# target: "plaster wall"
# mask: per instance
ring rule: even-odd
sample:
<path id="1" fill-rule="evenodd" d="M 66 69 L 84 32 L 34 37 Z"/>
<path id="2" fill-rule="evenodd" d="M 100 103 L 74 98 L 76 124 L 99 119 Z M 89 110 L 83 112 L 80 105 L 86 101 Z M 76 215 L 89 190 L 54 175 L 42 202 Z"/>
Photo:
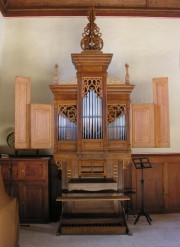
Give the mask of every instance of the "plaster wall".
<path id="1" fill-rule="evenodd" d="M 6 135 L 9 128 L 14 127 L 14 88 L 16 76 L 27 76 L 32 78 L 32 88 L 31 92 L 32 98 L 31 102 L 36 103 L 53 103 L 53 97 L 48 85 L 53 83 L 53 70 L 56 63 L 59 65 L 59 73 L 60 81 L 67 81 L 71 78 L 76 76 L 76 71 L 71 61 L 71 53 L 76 53 L 81 52 L 80 42 L 85 28 L 88 22 L 86 17 L 56 17 L 4 18 L 0 15 L 0 31 L 0 45 L 0 119 L 0 146 L 6 146 Z M 126 62 L 129 64 L 130 82 L 136 85 L 131 97 L 132 103 L 152 103 L 152 77 L 168 77 L 169 81 L 170 132 L 171 140 L 171 148 L 133 149 L 133 153 L 160 153 L 179 152 L 180 148 L 179 132 L 180 120 L 179 106 L 180 100 L 180 19 L 174 18 L 112 17 L 96 17 L 96 23 L 100 29 L 104 43 L 103 53 L 113 53 L 113 58 L 108 70 L 109 76 L 119 78 L 124 84 L 125 70 L 124 66 Z"/>

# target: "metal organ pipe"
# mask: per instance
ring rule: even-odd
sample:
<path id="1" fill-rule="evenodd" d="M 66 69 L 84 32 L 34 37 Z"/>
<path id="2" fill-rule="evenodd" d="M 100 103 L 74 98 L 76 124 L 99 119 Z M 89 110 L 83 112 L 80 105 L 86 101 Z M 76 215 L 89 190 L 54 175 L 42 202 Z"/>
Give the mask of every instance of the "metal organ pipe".
<path id="1" fill-rule="evenodd" d="M 126 135 L 126 116 L 127 115 L 123 114 L 118 118 L 116 118 L 113 122 L 109 123 L 108 128 L 108 139 L 111 140 L 122 140 L 122 141 L 126 140 L 127 136 Z"/>
<path id="2" fill-rule="evenodd" d="M 87 94 L 83 99 L 83 138 L 86 139 L 101 139 L 102 137 L 102 131 L 101 133 L 102 125 L 102 99 L 93 91 L 95 90 L 90 90 Z"/>
<path id="3" fill-rule="evenodd" d="M 58 134 L 58 140 L 76 140 L 77 138 L 77 124 L 73 122 L 69 121 L 69 119 L 68 119 L 61 114 L 59 114 L 58 119 L 58 124 L 59 126 L 58 131 L 59 129 Z"/>

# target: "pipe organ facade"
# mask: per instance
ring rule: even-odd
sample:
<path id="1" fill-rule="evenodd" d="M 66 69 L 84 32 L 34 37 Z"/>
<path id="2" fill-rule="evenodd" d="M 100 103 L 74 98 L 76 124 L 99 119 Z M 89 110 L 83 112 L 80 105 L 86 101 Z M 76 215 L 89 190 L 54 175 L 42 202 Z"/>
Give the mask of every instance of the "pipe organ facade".
<path id="1" fill-rule="evenodd" d="M 123 171 L 131 162 L 130 127 L 130 95 L 134 87 L 130 82 L 122 84 L 118 83 L 109 83 L 107 70 L 113 55 L 108 53 L 104 53 L 98 49 L 92 49 L 93 42 L 88 36 L 92 46 L 85 45 L 82 47 L 88 47 L 89 51 L 85 49 L 80 53 L 71 54 L 72 61 L 77 71 L 77 83 L 51 84 L 50 88 L 54 96 L 54 157 L 58 166 L 62 173 L 61 188 L 63 192 L 75 191 L 108 192 L 117 191 L 123 193 L 124 185 L 124 180 Z M 106 201 L 88 202 L 88 206 L 86 202 L 70 202 L 66 203 L 65 212 L 70 214 L 83 213 L 116 214 L 121 210 L 118 201 Z M 90 16 L 89 21 L 93 21 L 94 16 Z M 97 39 L 94 46 L 97 47 Z M 57 65 L 55 69 L 57 73 Z"/>

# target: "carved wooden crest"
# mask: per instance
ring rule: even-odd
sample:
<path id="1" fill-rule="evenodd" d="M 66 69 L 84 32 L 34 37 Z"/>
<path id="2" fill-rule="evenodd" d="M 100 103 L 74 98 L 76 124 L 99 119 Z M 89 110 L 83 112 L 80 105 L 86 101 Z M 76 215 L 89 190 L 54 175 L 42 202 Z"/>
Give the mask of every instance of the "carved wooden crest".
<path id="1" fill-rule="evenodd" d="M 100 51 L 103 47 L 103 40 L 101 38 L 102 34 L 98 31 L 100 30 L 98 26 L 96 25 L 95 20 L 95 12 L 93 7 L 92 9 L 89 13 L 89 14 L 88 18 L 89 22 L 85 28 L 84 29 L 84 33 L 82 35 L 83 37 L 81 41 L 81 48 L 84 50 L 95 50 Z"/>

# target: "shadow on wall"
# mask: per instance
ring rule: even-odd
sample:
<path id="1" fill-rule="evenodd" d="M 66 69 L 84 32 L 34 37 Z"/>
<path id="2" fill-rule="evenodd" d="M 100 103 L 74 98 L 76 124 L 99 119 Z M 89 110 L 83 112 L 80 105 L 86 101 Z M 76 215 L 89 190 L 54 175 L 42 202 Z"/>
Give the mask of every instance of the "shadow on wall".
<path id="1" fill-rule="evenodd" d="M 2 154 L 6 154 L 14 156 L 14 155 L 17 156 L 41 156 L 52 155 L 53 153 L 53 151 L 51 150 L 45 150 L 47 149 L 39 150 L 25 149 L 21 150 L 13 149 L 8 146 L 4 145 L 5 146 L 0 146 L 0 154 L 2 157 Z"/>

